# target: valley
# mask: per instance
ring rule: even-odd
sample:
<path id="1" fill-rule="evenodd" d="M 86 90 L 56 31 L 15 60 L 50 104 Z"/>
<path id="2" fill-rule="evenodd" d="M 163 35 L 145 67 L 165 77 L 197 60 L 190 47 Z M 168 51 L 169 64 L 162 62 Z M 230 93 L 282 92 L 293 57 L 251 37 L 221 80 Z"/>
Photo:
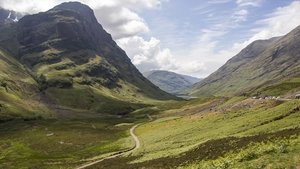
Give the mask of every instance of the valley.
<path id="1" fill-rule="evenodd" d="M 97 14 L 88 6 L 78 2 L 65 2 L 46 11 L 33 14 L 24 14 L 0 8 L 0 169 L 156 169 L 284 169 L 294 169 L 300 166 L 300 62 L 300 26 L 283 36 L 264 40 L 254 41 L 216 71 L 204 79 L 197 78 L 163 70 L 153 70 L 143 74 L 134 66 L 133 61 L 98 21 Z"/>
<path id="2" fill-rule="evenodd" d="M 166 110 L 154 116 L 155 120 L 140 126 L 136 130 L 137 135 L 141 141 L 141 147 L 134 152 L 131 156 L 125 156 L 103 161 L 90 168 L 140 168 L 144 167 L 149 168 L 199 168 L 216 168 L 220 167 L 231 168 L 238 167 L 245 168 L 246 166 L 250 168 L 269 167 L 277 168 L 289 166 L 291 168 L 299 164 L 299 108 L 300 104 L 299 100 L 281 101 L 268 100 L 260 101 L 242 97 L 236 98 L 212 98 L 196 101 L 192 104 L 188 102 L 174 110 Z M 217 106 L 210 107 L 216 100 L 221 104 Z M 242 110 L 240 106 L 246 107 Z"/>
<path id="3" fill-rule="evenodd" d="M 154 107 L 145 108 L 134 112 L 126 118 L 107 118 L 103 117 L 98 120 L 54 120 L 46 121 L 42 120 L 26 121 L 13 121 L 2 124 L 7 130 L 1 130 L 1 144 L 2 150 L 1 167 L 5 168 L 14 163 L 15 168 L 22 166 L 29 166 L 41 168 L 73 168 L 77 167 L 90 168 L 139 168 L 143 167 L 150 168 L 193 168 L 193 166 L 205 166 L 204 168 L 220 166 L 235 167 L 243 167 L 257 168 L 263 166 L 282 167 L 287 165 L 291 167 L 299 164 L 299 118 L 300 100 L 292 99 L 287 101 L 267 100 L 261 100 L 244 97 L 235 97 L 231 98 L 220 97 L 196 99 L 189 101 L 159 104 Z M 149 121 L 148 113 L 154 120 Z M 137 137 L 133 139 L 133 131 Z"/>

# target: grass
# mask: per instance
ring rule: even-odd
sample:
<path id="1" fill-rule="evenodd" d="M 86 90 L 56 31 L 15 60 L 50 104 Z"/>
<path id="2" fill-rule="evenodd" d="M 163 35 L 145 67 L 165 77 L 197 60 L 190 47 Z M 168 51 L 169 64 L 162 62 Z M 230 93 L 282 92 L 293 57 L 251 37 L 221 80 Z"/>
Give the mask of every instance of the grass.
<path id="1" fill-rule="evenodd" d="M 27 122 L 19 121 L 13 121 L 5 123 L 1 123 L 0 132 L 1 141 L 0 142 L 0 168 L 20 168 L 24 167 L 29 168 L 61 168 L 72 168 L 77 165 L 79 165 L 79 161 L 92 157 L 106 154 L 112 152 L 130 148 L 133 146 L 133 142 L 129 136 L 129 132 L 128 131 L 131 126 L 114 126 L 117 124 L 127 122 L 132 122 L 132 119 L 119 119 L 105 118 L 107 119 L 85 120 L 70 120 L 58 121 L 60 120 L 34 121 Z"/>
<path id="2" fill-rule="evenodd" d="M 291 91 L 296 90 L 300 88 L 300 78 L 291 78 L 293 79 L 286 80 L 277 84 L 269 86 L 263 88 L 258 90 L 258 94 L 259 93 L 270 96 L 278 96 L 283 95 Z"/>
<path id="3" fill-rule="evenodd" d="M 87 110 L 101 114 L 124 115 L 125 115 L 135 110 L 147 106 L 143 104 L 132 103 L 115 99 L 111 97 L 103 95 L 102 92 L 95 88 L 91 87 L 79 86 L 69 89 L 63 89 L 51 88 L 47 90 L 47 95 L 49 95 L 51 99 L 55 101 L 56 104 L 72 108 L 83 110 Z"/>
<path id="4" fill-rule="evenodd" d="M 282 103 L 278 103 L 272 100 L 267 100 L 262 104 L 254 104 L 254 107 L 243 109 L 232 109 L 231 107 L 242 102 L 245 102 L 245 98 L 239 97 L 230 99 L 217 106 L 212 112 L 200 113 L 185 115 L 179 115 L 173 112 L 185 111 L 189 107 L 192 109 L 198 109 L 200 105 L 205 105 L 205 101 L 203 102 L 194 100 L 194 103 L 180 103 L 176 109 L 166 117 L 162 116 L 158 113 L 154 114 L 154 117 L 159 118 L 152 122 L 144 124 L 137 128 L 136 133 L 139 137 L 141 141 L 141 148 L 136 151 L 131 158 L 126 158 L 131 162 L 133 166 L 157 166 L 156 163 L 163 163 L 171 165 L 169 158 L 173 159 L 180 158 L 186 153 L 194 150 L 208 141 L 214 139 L 225 139 L 232 137 L 246 137 L 255 135 L 260 136 L 268 133 L 277 132 L 286 129 L 300 127 L 299 125 L 300 115 L 299 114 L 300 100 L 294 100 Z M 218 111 L 223 110 L 231 110 L 224 113 Z M 103 165 L 111 165 L 109 161 Z M 127 165 L 123 165 L 124 168 L 131 167 Z M 149 109 L 145 110 L 148 114 Z M 209 102 L 213 100 L 205 100 Z M 234 147 L 232 150 L 236 150 Z"/>
<path id="5" fill-rule="evenodd" d="M 220 114 L 216 112 L 200 115 L 184 116 L 180 118 L 162 121 L 162 120 L 152 122 L 142 126 L 137 129 L 137 133 L 141 138 L 143 147 L 139 151 L 139 153 L 145 154 L 140 161 L 172 155 L 176 155 L 180 152 L 183 152 L 209 139 L 214 138 L 229 137 L 227 136 L 237 135 L 241 136 L 263 132 L 268 132 L 271 130 L 277 130 L 288 127 L 294 127 L 299 126 L 299 122 L 300 118 L 299 113 L 292 114 L 285 118 L 276 121 L 275 118 L 291 111 L 295 108 L 300 106 L 300 101 L 290 101 L 274 107 L 268 110 L 262 108 L 258 108 L 244 111 L 242 110 L 234 112 Z M 267 121 L 270 123 L 262 124 Z"/>
<path id="6" fill-rule="evenodd" d="M 99 168 L 136 168 L 143 167 L 147 168 L 165 166 L 170 168 L 178 166 L 185 168 L 203 168 L 202 166 L 216 165 L 243 168 L 253 162 L 252 169 L 256 166 L 273 166 L 279 168 L 285 164 L 294 166 L 298 164 L 299 140 L 300 100 L 294 100 L 283 102 L 272 100 L 254 100 L 243 97 L 233 98 L 202 98 L 190 101 L 161 103 L 153 107 L 148 107 L 137 110 L 122 118 L 104 117 L 92 119 L 31 121 L 22 122 L 18 121 L 3 123 L 0 132 L 1 139 L 0 144 L 0 167 L 9 168 L 8 166 L 39 168 L 71 168 L 85 162 L 81 160 L 91 159 L 96 156 L 105 156 L 115 151 L 130 148 L 134 145 L 127 130 L 135 123 L 147 120 L 147 115 L 151 115 L 155 121 L 144 123 L 137 128 L 135 132 L 141 141 L 141 147 L 129 156 L 108 160 L 92 167 Z M 63 100 L 74 100 L 74 104 L 78 104 L 84 107 L 86 103 L 76 103 L 77 98 L 74 95 Z M 63 88 L 59 93 L 68 97 L 68 93 Z M 85 98 L 89 93 L 82 92 L 79 98 Z M 281 146 L 286 152 L 280 152 Z M 233 163 L 227 164 L 228 159 Z M 275 166 L 274 161 L 279 162 Z M 290 157 L 289 161 L 284 160 Z M 76 90 L 76 94 L 81 93 Z"/>
<path id="7" fill-rule="evenodd" d="M 136 129 L 136 133 L 140 139 L 141 143 L 141 148 L 137 149 L 132 155 L 104 161 L 89 168 L 110 168 L 114 169 L 131 168 L 202 168 L 222 169 L 225 168 L 283 168 L 295 168 L 299 163 L 299 140 L 300 100 L 293 100 L 285 102 L 279 102 L 272 100 L 255 100 L 239 97 L 226 99 L 222 98 L 222 102 L 215 107 L 207 110 L 201 108 L 221 100 L 220 98 L 201 100 L 201 99 L 190 102 L 182 102 L 177 105 L 176 109 L 172 110 L 157 111 L 157 109 L 162 110 L 163 107 L 167 108 L 168 104 L 161 107 L 158 105 L 155 109 L 151 108 L 141 111 L 148 114 L 152 110 L 157 112 L 153 114 L 155 120 L 151 122 L 142 124 Z M 180 112 L 198 112 L 195 110 L 201 110 L 197 113 L 185 114 Z M 246 108 L 238 107 L 242 105 Z M 171 105 L 177 103 L 168 103 Z M 167 116 L 163 115 L 167 112 Z"/>
<path id="8" fill-rule="evenodd" d="M 164 102 L 150 98 L 140 88 L 121 79 L 118 82 L 121 87 L 115 88 L 108 88 L 97 82 L 90 84 L 82 84 L 83 76 L 79 76 L 77 73 L 105 61 L 98 56 L 92 58 L 86 62 L 82 61 L 74 66 L 73 58 L 65 59 L 58 63 L 50 63 L 46 65 L 40 63 L 30 70 L 5 51 L 0 48 L 0 160 L 0 168 L 73 168 L 96 157 L 106 156 L 113 152 L 128 149 L 133 147 L 133 141 L 129 133 L 129 129 L 134 123 L 148 120 L 146 114 L 142 112 L 130 115 L 129 113 L 140 108 L 146 108 L 150 105 Z M 72 86 L 54 87 L 41 88 L 39 78 L 43 76 L 45 81 L 60 85 L 67 78 L 72 78 Z M 60 51 L 44 51 L 51 54 Z M 152 86 L 145 82 L 152 91 L 156 91 L 150 87 Z M 34 55 L 31 56 L 34 58 L 27 58 L 35 60 Z M 93 76 L 88 79 L 95 80 Z M 117 70 L 110 68 L 112 72 Z M 131 124 L 129 125 L 117 125 L 119 124 Z"/>
<path id="9" fill-rule="evenodd" d="M 299 156 L 300 149 L 300 136 L 293 136 L 295 137 L 270 141 L 258 143 L 252 143 L 241 150 L 237 152 L 231 152 L 226 154 L 222 157 L 212 160 L 204 160 L 184 165 L 178 168 L 181 169 L 200 169 L 204 168 L 211 169 L 245 168 L 249 169 L 278 168 L 288 168 L 293 169 L 300 164 L 300 154 Z"/>
<path id="10" fill-rule="evenodd" d="M 33 100 L 32 98 L 38 90 L 37 84 L 33 78 L 28 72 L 26 68 L 23 66 L 8 53 L 0 48 L 0 110 L 0 121 L 5 121 L 13 119 L 26 119 L 47 118 L 51 118 L 53 115 L 47 107 L 36 100 Z"/>
<path id="11" fill-rule="evenodd" d="M 59 63 L 36 65 L 33 71 L 39 75 L 44 75 L 47 80 L 63 81 L 67 78 L 72 78 L 72 86 L 58 88 L 50 87 L 43 91 L 48 98 L 47 105 L 35 98 L 40 91 L 34 75 L 11 56 L 0 49 L 0 121 L 0 168 L 72 168 L 96 157 L 106 156 L 113 152 L 127 149 L 133 147 L 133 141 L 129 134 L 130 127 L 136 123 L 143 122 L 135 131 L 141 142 L 141 147 L 129 156 L 105 161 L 96 167 L 105 167 L 114 168 L 116 162 L 118 168 L 127 168 L 161 166 L 192 168 L 233 168 L 260 167 L 279 168 L 285 165 L 293 167 L 299 164 L 299 132 L 292 133 L 285 138 L 273 133 L 280 133 L 292 131 L 298 131 L 300 116 L 300 100 L 293 100 L 284 102 L 272 100 L 255 100 L 244 97 L 214 97 L 210 96 L 187 101 L 160 101 L 150 98 L 136 86 L 122 79 L 118 81 L 119 88 L 108 88 L 93 82 L 99 80 L 92 77 L 82 76 L 77 74 L 105 60 L 98 56 L 92 57 L 88 60 L 76 63 L 72 59 L 72 57 L 62 59 Z M 263 88 L 263 92 L 269 95 L 280 95 L 298 89 L 299 78 L 294 79 Z M 145 123 L 149 114 L 155 120 Z M 67 111 L 67 118 L 60 118 Z M 58 108 L 65 110 L 53 113 Z M 112 73 L 116 73 L 114 68 L 111 68 Z"/>

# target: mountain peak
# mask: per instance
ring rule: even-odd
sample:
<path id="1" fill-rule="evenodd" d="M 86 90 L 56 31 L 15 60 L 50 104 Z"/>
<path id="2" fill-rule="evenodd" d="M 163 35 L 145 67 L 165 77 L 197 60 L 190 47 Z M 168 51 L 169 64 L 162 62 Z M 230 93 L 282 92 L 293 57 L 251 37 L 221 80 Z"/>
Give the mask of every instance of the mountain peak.
<path id="1" fill-rule="evenodd" d="M 154 70 L 152 71 L 143 73 L 145 74 L 143 75 L 147 78 L 154 84 L 163 90 L 169 93 L 177 94 L 191 86 L 197 82 L 199 82 L 201 79 L 185 75 L 179 74 L 178 74 L 174 72 L 163 70 Z"/>
<path id="2" fill-rule="evenodd" d="M 83 16 L 91 21 L 96 21 L 93 10 L 88 6 L 79 2 L 66 2 L 61 4 L 60 4 L 49 10 L 50 12 L 56 11 L 54 12 L 61 11 L 71 11 L 79 14 Z"/>
<path id="3" fill-rule="evenodd" d="M 23 16 L 23 14 L 10 10 L 2 8 L 1 6 L 0 8 L 0 26 L 4 24 L 6 24 L 16 22 Z"/>
<path id="4" fill-rule="evenodd" d="M 62 3 L 58 5 L 51 9 L 50 8 L 50 12 L 52 10 L 59 10 L 57 9 L 64 10 L 70 10 L 77 11 L 79 12 L 83 10 L 93 12 L 93 10 L 88 6 L 79 2 L 66 2 Z"/>
<path id="5" fill-rule="evenodd" d="M 112 95 L 116 95 L 120 98 L 120 90 L 125 92 L 125 88 L 130 88 L 130 90 L 126 90 L 126 94 L 131 93 L 134 100 L 138 100 L 136 97 L 137 93 L 142 97 L 146 97 L 158 99 L 176 98 L 162 91 L 145 78 L 142 75 L 131 62 L 126 54 L 116 43 L 112 38 L 110 34 L 106 32 L 96 18 L 92 9 L 86 5 L 76 2 L 67 2 L 59 5 L 47 11 L 32 15 L 27 15 L 15 24 L 7 27 L 3 27 L 2 34 L 10 34 L 5 36 L 0 37 L 0 46 L 17 57 L 16 58 L 34 72 L 31 73 L 43 80 L 39 80 L 42 90 L 46 90 L 49 88 L 67 88 L 72 90 L 78 86 L 92 86 L 102 90 L 104 88 L 111 91 Z"/>
<path id="6" fill-rule="evenodd" d="M 19 22 L 18 29 L 22 31 L 17 35 L 21 45 L 23 46 L 19 54 L 24 55 L 47 48 L 56 49 L 60 51 L 93 50 L 98 52 L 102 55 L 105 55 L 103 46 L 109 46 L 113 48 L 117 46 L 111 37 L 98 22 L 92 9 L 86 5 L 78 2 L 67 2 L 56 6 L 48 11 L 32 15 L 28 15 L 22 18 Z M 31 66 L 35 65 L 35 63 L 25 61 Z"/>

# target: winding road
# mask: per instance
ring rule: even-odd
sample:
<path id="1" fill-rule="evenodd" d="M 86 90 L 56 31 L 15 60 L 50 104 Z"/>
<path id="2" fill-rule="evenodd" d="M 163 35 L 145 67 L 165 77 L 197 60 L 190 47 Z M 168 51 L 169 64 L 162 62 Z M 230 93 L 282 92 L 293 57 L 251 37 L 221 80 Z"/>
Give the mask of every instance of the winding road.
<path id="1" fill-rule="evenodd" d="M 140 146 L 140 142 L 138 138 L 134 133 L 134 131 L 136 128 L 137 127 L 140 125 L 138 124 L 134 126 L 130 129 L 130 133 L 132 137 L 133 138 L 135 143 L 135 147 L 130 151 L 132 151 L 139 148 Z"/>
<path id="2" fill-rule="evenodd" d="M 88 163 L 76 168 L 77 169 L 84 169 L 88 167 L 92 166 L 103 161 L 107 159 L 110 159 L 118 157 L 127 153 L 129 153 L 139 148 L 140 146 L 140 142 L 138 138 L 135 134 L 134 132 L 136 128 L 137 127 L 141 124 L 138 124 L 130 128 L 130 134 L 133 139 L 135 143 L 134 147 L 130 149 L 126 150 L 113 153 L 111 156 L 105 157 L 101 159 Z"/>

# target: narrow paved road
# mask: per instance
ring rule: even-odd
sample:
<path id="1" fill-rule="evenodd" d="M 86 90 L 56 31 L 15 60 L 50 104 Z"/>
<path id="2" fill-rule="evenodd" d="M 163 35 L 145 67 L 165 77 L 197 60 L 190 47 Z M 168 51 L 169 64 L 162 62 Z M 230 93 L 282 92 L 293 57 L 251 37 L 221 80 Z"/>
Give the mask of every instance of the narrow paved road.
<path id="1" fill-rule="evenodd" d="M 133 148 L 126 150 L 118 152 L 115 152 L 113 155 L 106 157 L 103 158 L 86 164 L 76 168 L 77 169 L 83 169 L 94 165 L 103 161 L 107 159 L 110 159 L 118 157 L 125 154 L 125 153 L 129 153 L 139 148 L 140 146 L 140 142 L 138 138 L 135 134 L 134 132 L 137 126 L 138 128 L 139 124 L 138 124 L 134 126 L 130 129 L 130 134 L 133 139 L 134 139 L 135 145 Z"/>

